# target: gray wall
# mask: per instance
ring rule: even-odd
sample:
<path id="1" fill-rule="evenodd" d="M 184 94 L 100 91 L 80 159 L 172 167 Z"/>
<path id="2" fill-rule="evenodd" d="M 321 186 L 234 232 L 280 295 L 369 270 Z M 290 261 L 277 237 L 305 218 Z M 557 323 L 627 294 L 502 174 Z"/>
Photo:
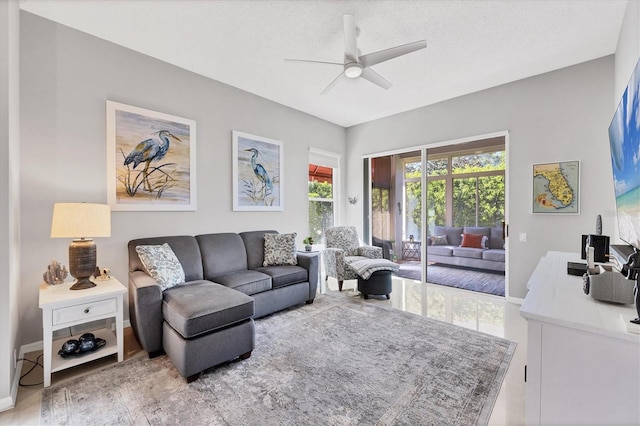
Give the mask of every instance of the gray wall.
<path id="1" fill-rule="evenodd" d="M 18 336 L 19 323 L 18 319 L 19 307 L 18 300 L 19 282 L 18 278 L 20 262 L 19 253 L 19 216 L 19 128 L 19 6 L 16 0 L 0 2 L 0 411 L 14 406 L 17 389 L 14 364 L 14 350 L 19 347 Z"/>
<path id="2" fill-rule="evenodd" d="M 362 156 L 404 147 L 415 147 L 503 131 L 509 131 L 507 207 L 510 236 L 508 246 L 510 297 L 523 298 L 526 293 L 526 283 L 538 260 L 549 250 L 579 252 L 581 233 L 594 232 L 596 214 L 603 215 L 603 232 L 611 236 L 615 228 L 614 200 L 607 130 L 614 111 L 613 103 L 614 58 L 610 56 L 582 64 L 500 86 L 347 129 L 347 195 L 362 194 Z M 532 164 L 568 160 L 581 160 L 580 214 L 568 216 L 548 215 L 535 215 L 531 214 L 532 178 Z M 347 209 L 347 222 L 362 225 L 362 213 L 356 209 Z M 527 233 L 528 243 L 518 242 L 518 233 Z"/>
<path id="3" fill-rule="evenodd" d="M 42 280 L 42 273 L 53 257 L 67 265 L 68 240 L 49 238 L 53 202 L 89 202 L 106 203 L 105 122 L 105 100 L 111 100 L 191 119 L 197 121 L 197 212 L 112 212 L 112 237 L 96 239 L 99 265 L 110 267 L 114 276 L 126 283 L 127 277 L 126 243 L 132 238 L 159 235 L 190 234 L 272 228 L 284 232 L 298 232 L 299 245 L 307 233 L 308 221 L 307 180 L 309 147 L 318 147 L 343 155 L 346 133 L 344 128 L 162 62 L 24 12 L 21 12 L 21 154 L 22 258 L 20 276 L 22 291 L 20 303 L 22 344 L 42 340 L 41 312 L 38 308 L 38 288 Z M 232 129 L 283 141 L 286 180 L 285 209 L 281 212 L 232 212 L 231 141 Z"/>

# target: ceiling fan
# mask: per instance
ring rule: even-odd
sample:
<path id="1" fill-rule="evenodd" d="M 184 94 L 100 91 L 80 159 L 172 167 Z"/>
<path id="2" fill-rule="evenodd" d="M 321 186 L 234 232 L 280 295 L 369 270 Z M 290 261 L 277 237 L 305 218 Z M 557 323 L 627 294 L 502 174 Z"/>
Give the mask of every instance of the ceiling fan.
<path id="1" fill-rule="evenodd" d="M 297 59 L 284 59 L 287 61 L 313 63 L 342 66 L 343 70 L 320 94 L 326 94 L 335 86 L 337 82 L 344 78 L 354 79 L 361 77 L 386 90 L 393 86 L 391 83 L 369 67 L 427 47 L 427 40 L 422 40 L 363 55 L 360 55 L 360 51 L 357 47 L 357 43 L 356 39 L 357 31 L 353 14 L 343 14 L 343 20 L 345 45 L 344 62 L 340 63 Z"/>

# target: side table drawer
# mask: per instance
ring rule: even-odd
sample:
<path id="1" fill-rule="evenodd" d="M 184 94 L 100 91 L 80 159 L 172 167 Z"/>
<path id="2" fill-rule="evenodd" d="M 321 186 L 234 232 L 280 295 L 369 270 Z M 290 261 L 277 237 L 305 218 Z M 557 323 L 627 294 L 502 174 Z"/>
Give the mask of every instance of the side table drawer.
<path id="1" fill-rule="evenodd" d="M 117 305 L 116 298 L 111 298 L 77 305 L 53 310 L 53 316 L 52 320 L 54 326 L 57 325 L 80 320 L 91 320 L 91 318 L 107 314 L 117 314 Z"/>

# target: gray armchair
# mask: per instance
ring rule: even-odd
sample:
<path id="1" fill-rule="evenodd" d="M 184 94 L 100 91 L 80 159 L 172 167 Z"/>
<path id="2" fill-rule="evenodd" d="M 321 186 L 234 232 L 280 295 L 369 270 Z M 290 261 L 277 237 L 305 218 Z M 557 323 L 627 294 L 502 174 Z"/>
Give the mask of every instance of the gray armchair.
<path id="1" fill-rule="evenodd" d="M 326 275 L 325 280 L 330 276 L 338 280 L 339 291 L 342 291 L 343 281 L 350 279 L 357 279 L 358 276 L 355 270 L 348 266 L 353 261 L 365 258 L 378 259 L 382 258 L 383 253 L 381 247 L 367 246 L 361 246 L 355 226 L 337 226 L 329 228 L 325 231 L 325 237 L 326 247 L 323 253 L 324 257 Z"/>

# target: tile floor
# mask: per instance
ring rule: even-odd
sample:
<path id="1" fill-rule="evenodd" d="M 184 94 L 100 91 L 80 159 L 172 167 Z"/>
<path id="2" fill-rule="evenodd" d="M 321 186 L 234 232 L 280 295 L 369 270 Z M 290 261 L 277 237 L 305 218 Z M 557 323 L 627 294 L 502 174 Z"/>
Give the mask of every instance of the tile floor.
<path id="1" fill-rule="evenodd" d="M 389 306 L 511 340 L 518 344 L 492 413 L 489 424 L 494 425 L 524 425 L 525 413 L 525 399 L 524 368 L 526 357 L 526 322 L 519 314 L 519 305 L 508 303 L 504 298 L 430 284 L 425 285 L 413 280 L 394 278 L 392 291 L 390 300 L 371 297 L 367 302 Z M 16 408 L 0 413 L 0 425 L 35 425 L 39 424 L 40 394 L 43 385 L 31 387 L 20 387 Z M 89 373 L 113 364 L 114 355 L 103 360 L 54 374 L 52 382 L 56 383 Z M 146 356 L 139 345 L 130 329 L 125 329 L 125 359 L 137 356 Z M 356 280 L 344 282 L 343 297 L 362 297 L 354 288 Z M 22 380 L 26 383 L 38 383 L 42 381 L 42 369 L 38 367 Z M 337 291 L 337 282 L 330 278 L 327 284 L 327 291 Z M 26 358 L 33 359 L 40 353 L 29 353 Z M 29 368 L 29 363 L 24 363 L 23 372 Z"/>

